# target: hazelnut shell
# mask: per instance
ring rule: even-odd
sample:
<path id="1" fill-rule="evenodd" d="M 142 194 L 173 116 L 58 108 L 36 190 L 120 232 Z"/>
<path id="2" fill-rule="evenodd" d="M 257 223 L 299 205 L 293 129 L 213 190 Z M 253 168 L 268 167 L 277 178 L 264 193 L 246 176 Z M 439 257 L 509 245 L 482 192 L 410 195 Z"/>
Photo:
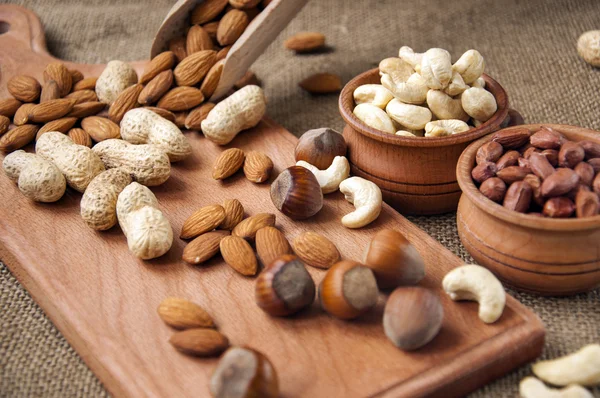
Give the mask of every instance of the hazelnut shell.
<path id="1" fill-rule="evenodd" d="M 292 166 L 280 173 L 271 186 L 271 199 L 276 208 L 289 217 L 296 220 L 309 218 L 319 212 L 323 205 L 323 196 L 321 188 L 316 178 L 312 172 L 305 168 L 300 166 Z"/>
<path id="2" fill-rule="evenodd" d="M 333 160 L 336 156 L 345 156 L 347 151 L 347 145 L 343 136 L 338 132 L 329 128 L 320 128 L 309 130 L 302 135 L 299 140 L 295 150 L 295 157 L 296 161 L 302 160 L 307 162 L 321 170 L 325 170 L 332 164 Z"/>

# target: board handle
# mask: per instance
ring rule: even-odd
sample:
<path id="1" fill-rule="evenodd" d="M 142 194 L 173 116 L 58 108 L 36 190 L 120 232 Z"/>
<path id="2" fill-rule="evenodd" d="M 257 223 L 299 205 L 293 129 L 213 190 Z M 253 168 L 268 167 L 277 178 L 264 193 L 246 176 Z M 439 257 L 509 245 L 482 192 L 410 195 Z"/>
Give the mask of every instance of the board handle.
<path id="1" fill-rule="evenodd" d="M 6 51 L 17 51 L 25 49 L 40 54 L 48 54 L 43 28 L 38 16 L 32 11 L 18 5 L 6 5 L 0 5 L 0 47 Z"/>

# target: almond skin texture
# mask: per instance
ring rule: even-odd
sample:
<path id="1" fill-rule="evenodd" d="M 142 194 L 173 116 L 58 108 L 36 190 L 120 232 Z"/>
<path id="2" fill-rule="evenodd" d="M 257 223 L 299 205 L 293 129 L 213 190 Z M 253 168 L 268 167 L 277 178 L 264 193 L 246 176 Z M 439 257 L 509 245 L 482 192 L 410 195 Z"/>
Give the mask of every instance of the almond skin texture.
<path id="1" fill-rule="evenodd" d="M 33 141 L 39 128 L 39 126 L 28 124 L 26 124 L 10 130 L 0 138 L 0 151 L 7 153 L 19 149 Z"/>
<path id="2" fill-rule="evenodd" d="M 74 126 L 78 119 L 74 117 L 64 117 L 66 118 L 61 118 L 47 123 L 42 126 L 39 130 L 36 136 L 36 142 L 42 134 L 52 131 L 57 131 L 65 134 Z"/>
<path id="3" fill-rule="evenodd" d="M 171 51 L 166 51 L 161 53 L 154 57 L 146 67 L 143 74 L 140 79 L 138 83 L 146 84 L 152 80 L 161 73 L 167 70 L 172 69 L 175 64 L 176 58 L 175 54 Z"/>
<path id="4" fill-rule="evenodd" d="M 0 115 L 10 118 L 12 118 L 20 107 L 21 107 L 22 103 L 20 101 L 13 98 L 8 98 L 0 100 Z"/>
<path id="5" fill-rule="evenodd" d="M 75 83 L 72 90 L 74 91 L 87 90 L 95 90 L 96 83 L 98 78 L 96 77 L 88 77 L 90 78 L 85 78 L 79 82 Z"/>
<path id="6" fill-rule="evenodd" d="M 204 101 L 204 97 L 199 89 L 192 87 L 187 87 L 177 87 L 172 89 L 163 96 L 158 103 L 157 107 L 166 109 L 174 112 L 187 110 L 195 107 Z"/>
<path id="7" fill-rule="evenodd" d="M 55 99 L 36 105 L 29 110 L 28 117 L 28 121 L 35 123 L 45 123 L 62 117 L 70 112 L 75 104 L 75 100 L 71 99 Z"/>
<path id="8" fill-rule="evenodd" d="M 217 40 L 221 46 L 225 46 L 233 44 L 242 34 L 248 25 L 249 21 L 248 15 L 244 12 L 233 8 L 224 15 L 219 24 L 217 31 Z"/>
<path id="9" fill-rule="evenodd" d="M 37 104 L 29 103 L 25 103 L 20 106 L 17 110 L 14 115 L 13 122 L 16 126 L 24 125 L 30 121 L 29 117 L 29 113 L 36 105 Z"/>
<path id="10" fill-rule="evenodd" d="M 212 329 L 187 329 L 189 330 L 180 331 L 173 334 L 169 341 L 175 348 L 185 354 L 194 356 L 205 357 L 216 357 L 229 347 L 229 340 L 223 335 L 217 331 Z"/>
<path id="11" fill-rule="evenodd" d="M 224 59 L 215 63 L 208 72 L 202 83 L 200 88 L 205 98 L 210 98 L 216 89 L 218 85 L 222 72 L 224 64 Z"/>
<path id="12" fill-rule="evenodd" d="M 242 204 L 236 199 L 230 199 L 224 201 L 222 205 L 225 211 L 225 218 L 218 228 L 224 230 L 232 230 L 235 226 L 241 222 L 244 216 L 244 209 Z"/>
<path id="13" fill-rule="evenodd" d="M 206 232 L 211 231 L 221 224 L 225 217 L 225 211 L 223 207 L 219 205 L 210 205 L 201 208 L 195 212 L 184 222 L 180 236 L 181 239 L 190 239 L 198 236 Z"/>
<path id="14" fill-rule="evenodd" d="M 492 140 L 502 145 L 504 149 L 515 149 L 520 147 L 526 144 L 529 140 L 531 133 L 528 129 L 524 128 L 520 128 L 518 129 L 514 129 L 501 131 L 497 133 L 493 136 Z"/>
<path id="15" fill-rule="evenodd" d="M 205 328 L 214 328 L 215 324 L 209 314 L 200 306 L 190 301 L 179 298 L 170 297 L 163 300 L 158 307 L 158 313 L 161 319 L 168 325 L 176 329 Z"/>
<path id="16" fill-rule="evenodd" d="M 72 79 L 72 86 L 73 86 L 78 82 L 84 79 L 84 75 L 79 71 L 74 69 L 70 69 L 69 72 L 71 73 Z"/>
<path id="17" fill-rule="evenodd" d="M 98 98 L 94 90 L 81 90 L 79 91 L 75 91 L 67 95 L 65 98 L 72 99 L 76 100 L 75 104 L 78 104 L 88 102 L 97 102 Z"/>
<path id="18" fill-rule="evenodd" d="M 224 10 L 228 3 L 228 0 L 207 0 L 196 6 L 192 12 L 191 19 L 191 24 L 203 24 L 211 21 L 214 19 Z"/>
<path id="19" fill-rule="evenodd" d="M 225 262 L 229 265 L 236 271 L 245 276 L 252 276 L 256 274 L 257 270 L 257 262 L 256 257 L 252 248 L 248 242 L 242 238 L 235 236 L 227 236 L 220 241 L 220 250 Z"/>
<path id="20" fill-rule="evenodd" d="M 327 73 L 317 73 L 306 78 L 299 83 L 300 87 L 311 94 L 326 94 L 339 92 L 341 90 L 342 86 L 341 78 L 335 74 Z"/>
<path id="21" fill-rule="evenodd" d="M 340 259 L 340 254 L 335 245 L 330 240 L 319 234 L 312 232 L 305 232 L 295 238 L 292 243 L 295 254 L 308 265 L 324 269 L 328 269 Z"/>
<path id="22" fill-rule="evenodd" d="M 86 146 L 91 148 L 92 144 L 92 140 L 88 133 L 84 130 L 80 128 L 73 128 L 68 131 L 68 135 L 75 144 Z"/>
<path id="23" fill-rule="evenodd" d="M 48 64 L 43 73 L 45 83 L 50 80 L 54 80 L 57 84 L 60 90 L 61 97 L 65 96 L 71 91 L 72 85 L 72 75 L 70 71 L 66 68 L 64 64 L 56 62 Z"/>
<path id="24" fill-rule="evenodd" d="M 232 175 L 238 171 L 242 166 L 244 162 L 245 156 L 243 151 L 238 148 L 231 148 L 221 153 L 214 163 L 212 175 L 213 179 L 217 180 L 221 180 L 226 178 Z"/>
<path id="25" fill-rule="evenodd" d="M 60 98 L 60 90 L 57 84 L 54 80 L 48 80 L 42 88 L 40 98 L 40 103 L 47 102 L 47 101 Z"/>
<path id="26" fill-rule="evenodd" d="M 8 117 L 0 115 L 0 136 L 6 133 L 11 123 L 10 119 Z"/>
<path id="27" fill-rule="evenodd" d="M 258 230 L 265 227 L 270 226 L 274 226 L 276 219 L 275 215 L 270 213 L 260 213 L 245 219 L 239 223 L 234 227 L 232 231 L 232 235 L 241 237 L 245 239 L 254 240 L 255 237 Z"/>
<path id="28" fill-rule="evenodd" d="M 209 35 L 201 26 L 197 25 L 193 25 L 189 30 L 187 34 L 186 41 L 186 50 L 188 55 L 204 50 L 213 50 L 213 44 L 212 40 Z"/>
<path id="29" fill-rule="evenodd" d="M 135 84 L 122 91 L 118 96 L 114 102 L 110 105 L 108 115 L 110 120 L 115 123 L 119 124 L 123 118 L 126 112 L 130 110 L 139 106 L 138 99 L 139 96 L 144 87 L 142 84 Z"/>
<path id="30" fill-rule="evenodd" d="M 322 33 L 316 32 L 300 32 L 287 39 L 284 43 L 284 47 L 290 50 L 296 51 L 298 53 L 304 53 L 313 51 L 319 49 L 325 45 L 325 37 Z"/>
<path id="31" fill-rule="evenodd" d="M 216 231 L 203 234 L 191 241 L 184 249 L 182 259 L 187 263 L 195 265 L 200 264 L 208 260 L 214 256 L 219 252 L 219 247 L 221 239 L 230 234 L 229 231 Z"/>
<path id="32" fill-rule="evenodd" d="M 41 87 L 38 81 L 34 78 L 30 76 L 23 75 L 19 75 L 14 77 L 9 80 L 7 84 L 7 88 L 10 94 L 16 99 L 23 102 L 35 102 L 39 98 L 41 91 Z"/>
<path id="33" fill-rule="evenodd" d="M 107 104 L 100 102 L 85 102 L 87 103 L 78 104 L 74 105 L 72 109 L 66 116 L 71 117 L 84 118 L 89 116 L 93 116 L 103 111 Z"/>
<path id="34" fill-rule="evenodd" d="M 90 116 L 92 117 L 87 117 L 81 120 L 81 125 L 83 129 L 87 132 L 94 141 L 98 142 L 113 138 L 120 138 L 120 129 L 118 125 L 108 119 L 96 116 Z"/>
<path id="35" fill-rule="evenodd" d="M 186 117 L 184 124 L 185 124 L 185 128 L 195 130 L 201 131 L 201 122 L 206 119 L 210 111 L 217 105 L 211 102 L 206 102 L 198 107 L 189 112 L 189 113 Z"/>
<path id="36" fill-rule="evenodd" d="M 216 52 L 212 50 L 203 50 L 189 55 L 178 64 L 173 73 L 178 86 L 193 86 L 200 82 L 206 75 L 210 69 L 216 62 Z"/>
<path id="37" fill-rule="evenodd" d="M 257 230 L 255 241 L 258 258 L 265 267 L 272 263 L 273 261 L 282 256 L 292 254 L 292 249 L 288 241 L 283 233 L 275 227 L 270 226 Z"/>
<path id="38" fill-rule="evenodd" d="M 251 151 L 246 155 L 246 159 L 244 163 L 244 173 L 247 179 L 255 183 L 261 183 L 267 181 L 269 178 L 272 170 L 274 166 L 272 160 L 266 155 L 260 152 L 255 151 Z"/>
<path id="39" fill-rule="evenodd" d="M 171 39 L 168 43 L 169 51 L 173 52 L 176 58 L 177 62 L 180 62 L 187 57 L 186 44 L 186 36 L 181 36 L 176 38 Z"/>
<path id="40" fill-rule="evenodd" d="M 176 118 L 174 113 L 165 109 L 154 107 L 146 106 L 145 108 L 150 110 L 154 112 L 160 116 L 172 122 L 173 123 L 175 123 Z"/>
<path id="41" fill-rule="evenodd" d="M 148 105 L 157 102 L 165 93 L 169 91 L 173 83 L 173 74 L 172 70 L 167 70 L 160 73 L 151 80 L 140 92 L 137 101 L 138 102 L 143 105 Z"/>

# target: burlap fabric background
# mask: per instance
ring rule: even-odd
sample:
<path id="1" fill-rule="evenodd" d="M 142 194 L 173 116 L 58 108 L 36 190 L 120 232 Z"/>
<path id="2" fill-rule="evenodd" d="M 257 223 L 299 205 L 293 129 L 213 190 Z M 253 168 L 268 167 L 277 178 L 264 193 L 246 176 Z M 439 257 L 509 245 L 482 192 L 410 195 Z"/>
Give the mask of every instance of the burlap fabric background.
<path id="1" fill-rule="evenodd" d="M 395 55 L 400 45 L 409 45 L 420 51 L 436 46 L 448 49 L 455 58 L 471 47 L 477 49 L 486 57 L 487 72 L 498 80 L 508 92 L 512 106 L 521 111 L 526 121 L 564 123 L 600 129 L 598 109 L 600 88 L 600 70 L 591 68 L 577 57 L 575 47 L 577 36 L 588 29 L 600 29 L 600 2 L 596 0 L 518 0 L 388 1 L 312 0 L 252 68 L 263 81 L 269 101 L 268 115 L 297 135 L 310 128 L 329 126 L 340 129 L 344 126 L 337 110 L 337 96 L 311 97 L 297 88 L 297 82 L 311 73 L 329 71 L 340 74 L 344 81 L 377 64 L 380 59 Z M 108 395 L 105 389 L 4 265 L 0 263 L 0 397 L 95 397 Z M 50 51 L 61 58 L 87 63 L 106 62 L 112 59 L 133 60 L 147 57 L 152 37 L 173 1 L 101 0 L 86 3 L 70 0 L 22 0 L 17 2 L 35 10 L 43 22 Z M 543 298 L 512 292 L 519 300 L 533 309 L 543 320 L 547 328 L 547 341 L 543 358 L 567 354 L 587 343 L 600 342 L 600 289 L 592 292 L 568 298 Z M 410 218 L 465 261 L 471 260 L 457 237 L 454 213 L 444 216 Z M 314 30 L 324 32 L 334 51 L 316 55 L 296 56 L 282 49 L 282 39 L 300 30 Z M 525 366 L 474 393 L 473 397 L 517 397 L 519 379 L 530 374 L 530 366 Z"/>

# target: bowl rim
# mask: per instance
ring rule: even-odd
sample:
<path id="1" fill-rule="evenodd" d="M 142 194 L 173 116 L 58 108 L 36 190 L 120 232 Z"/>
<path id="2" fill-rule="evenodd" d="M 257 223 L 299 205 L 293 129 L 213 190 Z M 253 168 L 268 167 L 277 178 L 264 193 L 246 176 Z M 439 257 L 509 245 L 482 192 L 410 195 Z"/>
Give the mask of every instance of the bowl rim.
<path id="1" fill-rule="evenodd" d="M 486 89 L 493 94 L 496 100 L 498 107 L 497 111 L 490 119 L 479 126 L 471 129 L 466 132 L 444 137 L 433 137 L 429 138 L 398 136 L 380 131 L 365 124 L 353 114 L 354 101 L 353 94 L 354 90 L 360 85 L 365 84 L 365 80 L 372 78 L 375 74 L 379 75 L 379 68 L 373 68 L 362 73 L 356 76 L 347 83 L 343 88 L 339 96 L 338 105 L 341 116 L 348 125 L 356 131 L 366 136 L 379 141 L 394 145 L 412 147 L 434 147 L 454 145 L 472 141 L 485 135 L 498 130 L 501 124 L 507 117 L 509 108 L 508 97 L 502 86 L 495 80 L 486 74 L 482 75 L 486 83 Z"/>
<path id="2" fill-rule="evenodd" d="M 600 215 L 582 218 L 567 218 L 563 219 L 542 217 L 525 214 L 510 210 L 484 196 L 475 185 L 471 176 L 471 171 L 475 163 L 476 151 L 485 143 L 490 141 L 496 132 L 479 139 L 470 144 L 462 153 L 457 163 L 456 174 L 457 180 L 461 190 L 477 207 L 487 214 L 511 224 L 517 224 L 518 226 L 547 231 L 579 231 L 600 228 Z M 545 123 L 543 124 L 528 124 L 504 128 L 498 131 L 509 131 L 526 128 L 532 131 L 536 131 L 543 127 L 550 127 L 560 132 L 572 140 L 572 135 L 577 135 L 577 141 L 585 139 L 600 143 L 600 132 L 590 129 L 577 126 L 558 124 Z"/>

